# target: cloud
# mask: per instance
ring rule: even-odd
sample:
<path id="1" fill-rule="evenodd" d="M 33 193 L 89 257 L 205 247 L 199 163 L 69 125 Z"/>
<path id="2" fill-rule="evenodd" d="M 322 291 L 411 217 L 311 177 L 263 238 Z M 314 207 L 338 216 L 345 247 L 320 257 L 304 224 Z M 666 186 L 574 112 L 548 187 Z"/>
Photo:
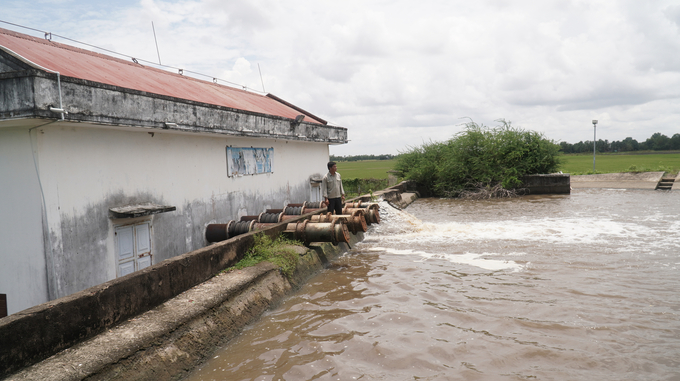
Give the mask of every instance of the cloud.
<path id="1" fill-rule="evenodd" d="M 542 132 L 549 138 L 574 142 L 591 138 L 591 119 L 600 119 L 603 134 L 612 133 L 608 140 L 620 140 L 628 136 L 644 140 L 656 131 L 671 135 L 678 130 L 677 100 L 680 94 L 680 8 L 673 0 L 547 1 L 449 1 L 425 0 L 415 3 L 406 0 L 322 2 L 291 0 L 285 2 L 196 0 L 189 1 L 131 0 L 110 8 L 80 0 L 63 4 L 80 12 L 59 12 L 50 19 L 20 2 L 10 2 L 7 13 L 32 26 L 63 28 L 62 33 L 90 43 L 153 61 L 158 60 L 150 23 L 154 21 L 162 63 L 215 76 L 258 90 L 265 89 L 338 125 L 349 127 L 350 144 L 330 147 L 333 154 L 395 153 L 410 144 L 435 139 L 447 139 L 460 130 L 465 117 L 491 126 L 499 118 L 510 120 L 517 126 Z"/>

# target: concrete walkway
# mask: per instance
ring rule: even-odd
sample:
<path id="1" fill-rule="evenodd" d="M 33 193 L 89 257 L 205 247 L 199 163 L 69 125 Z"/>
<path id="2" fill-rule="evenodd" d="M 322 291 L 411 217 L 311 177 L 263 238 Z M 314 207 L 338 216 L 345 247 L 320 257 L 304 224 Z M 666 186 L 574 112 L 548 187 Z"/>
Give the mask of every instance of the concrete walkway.
<path id="1" fill-rule="evenodd" d="M 649 189 L 654 190 L 664 174 L 664 172 L 644 172 L 640 173 L 615 173 L 588 175 L 577 175 L 571 176 L 571 186 L 573 189 L 580 188 L 600 188 L 623 189 Z M 673 189 L 680 189 L 680 186 L 677 178 Z"/>

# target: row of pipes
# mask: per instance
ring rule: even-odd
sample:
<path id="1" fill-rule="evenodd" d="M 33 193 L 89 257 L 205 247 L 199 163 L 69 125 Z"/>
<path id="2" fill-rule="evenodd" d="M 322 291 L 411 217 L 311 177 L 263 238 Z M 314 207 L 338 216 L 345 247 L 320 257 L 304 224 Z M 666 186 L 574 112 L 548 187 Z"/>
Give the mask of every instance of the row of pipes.
<path id="1" fill-rule="evenodd" d="M 380 223 L 379 207 L 377 203 L 351 202 L 345 204 L 341 215 L 320 212 L 302 220 L 288 223 L 283 233 L 290 238 L 301 241 L 307 244 L 311 242 L 330 242 L 334 244 L 342 242 L 349 243 L 350 237 L 349 233 L 366 232 L 368 225 Z M 288 220 L 299 219 L 301 215 L 314 212 L 318 212 L 327 209 L 322 202 L 304 202 L 300 204 L 290 204 L 282 209 L 269 209 L 258 215 L 244 216 L 238 221 L 232 220 L 225 224 L 208 224 L 205 233 L 206 240 L 211 243 L 223 241 L 248 232 L 265 229 L 271 226 Z"/>

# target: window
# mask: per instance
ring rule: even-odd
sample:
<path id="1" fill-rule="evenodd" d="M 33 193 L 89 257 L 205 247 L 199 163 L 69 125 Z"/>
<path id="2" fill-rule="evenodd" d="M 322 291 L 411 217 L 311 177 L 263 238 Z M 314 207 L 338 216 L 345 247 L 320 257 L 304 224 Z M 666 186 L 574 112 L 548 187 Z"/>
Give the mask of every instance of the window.
<path id="1" fill-rule="evenodd" d="M 145 268 L 152 264 L 151 241 L 151 225 L 149 221 L 139 223 L 132 225 L 120 226 L 115 228 L 117 272 L 117 276 L 120 277 Z"/>

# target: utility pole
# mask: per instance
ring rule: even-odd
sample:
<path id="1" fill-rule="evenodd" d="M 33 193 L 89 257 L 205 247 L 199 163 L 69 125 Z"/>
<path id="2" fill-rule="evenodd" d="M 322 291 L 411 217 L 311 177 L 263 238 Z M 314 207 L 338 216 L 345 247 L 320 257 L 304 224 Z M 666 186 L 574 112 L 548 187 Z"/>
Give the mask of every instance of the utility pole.
<path id="1" fill-rule="evenodd" d="M 592 120 L 592 122 L 594 127 L 594 131 L 593 150 L 593 173 L 595 173 L 596 169 L 596 126 L 598 122 L 597 120 Z"/>

